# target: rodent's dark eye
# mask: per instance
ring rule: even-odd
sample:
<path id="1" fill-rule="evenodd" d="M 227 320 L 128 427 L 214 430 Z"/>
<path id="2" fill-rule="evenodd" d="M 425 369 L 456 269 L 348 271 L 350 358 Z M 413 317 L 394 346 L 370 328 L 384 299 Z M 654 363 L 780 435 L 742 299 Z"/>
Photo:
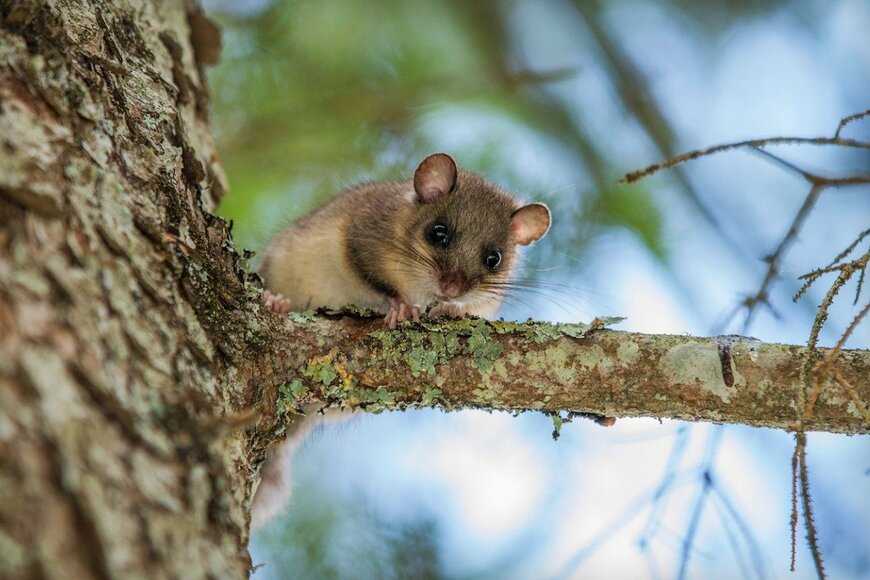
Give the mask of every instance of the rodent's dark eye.
<path id="1" fill-rule="evenodd" d="M 490 250 L 485 254 L 484 259 L 484 263 L 489 270 L 494 271 L 501 265 L 502 261 L 502 256 L 499 250 Z"/>
<path id="2" fill-rule="evenodd" d="M 433 246 L 440 247 L 446 247 L 450 242 L 452 237 L 450 230 L 446 224 L 439 222 L 432 225 L 427 233 L 427 239 Z"/>

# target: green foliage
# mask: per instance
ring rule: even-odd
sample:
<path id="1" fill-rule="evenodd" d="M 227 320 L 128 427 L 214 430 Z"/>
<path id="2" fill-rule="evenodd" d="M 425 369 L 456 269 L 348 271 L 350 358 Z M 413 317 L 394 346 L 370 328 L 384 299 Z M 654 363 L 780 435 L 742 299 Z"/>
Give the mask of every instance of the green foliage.
<path id="1" fill-rule="evenodd" d="M 604 193 L 596 198 L 587 214 L 587 219 L 604 227 L 626 227 L 636 234 L 648 249 L 656 256 L 661 259 L 665 259 L 665 250 L 662 244 L 662 237 L 663 218 L 649 190 L 641 185 L 619 185 L 621 186 L 608 188 Z"/>

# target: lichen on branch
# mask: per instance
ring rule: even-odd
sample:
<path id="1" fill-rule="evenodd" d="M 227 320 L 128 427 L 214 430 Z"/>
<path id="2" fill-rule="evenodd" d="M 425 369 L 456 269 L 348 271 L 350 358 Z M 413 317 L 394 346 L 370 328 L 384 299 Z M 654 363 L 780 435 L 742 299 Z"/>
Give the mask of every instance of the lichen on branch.
<path id="1" fill-rule="evenodd" d="M 699 337 L 628 333 L 576 324 L 521 323 L 472 319 L 427 321 L 420 324 L 405 323 L 396 331 L 385 330 L 377 317 L 351 312 L 291 318 L 275 317 L 269 322 L 276 350 L 268 353 L 275 375 L 285 387 L 274 401 L 263 400 L 265 406 L 279 403 L 285 410 L 315 399 L 337 406 L 360 408 L 373 412 L 419 406 L 434 406 L 446 409 L 479 408 L 519 411 L 583 412 L 616 417 L 641 416 L 734 423 L 789 429 L 795 428 L 804 348 L 763 342 L 739 336 Z M 836 385 L 825 384 L 806 429 L 862 434 L 870 429 L 860 413 Z M 870 352 L 851 350 L 842 352 L 836 363 L 837 373 L 852 380 L 860 397 L 870 398 Z"/>

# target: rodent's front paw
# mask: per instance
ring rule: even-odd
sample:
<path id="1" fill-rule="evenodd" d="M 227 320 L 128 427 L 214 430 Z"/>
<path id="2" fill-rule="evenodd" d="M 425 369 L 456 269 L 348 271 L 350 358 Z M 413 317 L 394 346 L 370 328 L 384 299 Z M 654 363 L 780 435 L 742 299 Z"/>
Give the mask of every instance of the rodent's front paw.
<path id="1" fill-rule="evenodd" d="M 263 294 L 263 304 L 269 309 L 278 314 L 285 314 L 291 310 L 292 306 L 290 300 L 286 298 L 281 294 L 274 294 L 267 290 Z"/>
<path id="2" fill-rule="evenodd" d="M 390 329 L 396 329 L 399 323 L 408 320 L 412 320 L 415 322 L 420 322 L 420 307 L 408 304 L 399 298 L 389 298 L 389 309 L 384 319 Z"/>

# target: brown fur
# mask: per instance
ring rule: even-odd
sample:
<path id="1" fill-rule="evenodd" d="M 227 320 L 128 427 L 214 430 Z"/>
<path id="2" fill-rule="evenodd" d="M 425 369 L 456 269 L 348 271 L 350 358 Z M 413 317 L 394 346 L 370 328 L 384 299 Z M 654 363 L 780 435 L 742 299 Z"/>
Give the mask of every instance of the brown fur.
<path id="1" fill-rule="evenodd" d="M 471 288 L 463 309 L 452 304 L 451 314 L 464 309 L 465 313 L 492 315 L 501 301 L 504 286 L 492 286 L 509 281 L 516 259 L 516 245 L 511 236 L 511 217 L 520 206 L 513 197 L 474 173 L 460 171 L 453 191 L 431 203 L 424 203 L 418 198 L 411 180 L 367 184 L 347 190 L 315 212 L 297 221 L 278 235 L 266 251 L 261 271 L 268 289 L 289 299 L 295 310 L 323 306 L 344 306 L 336 301 L 343 298 L 360 306 L 383 308 L 386 299 L 398 297 L 421 308 L 435 301 L 439 273 L 460 272 Z M 450 225 L 455 234 L 448 248 L 433 247 L 426 241 L 426 231 L 437 218 Z M 482 262 L 487 249 L 498 249 L 502 255 L 502 264 L 497 272 L 490 272 Z"/>

